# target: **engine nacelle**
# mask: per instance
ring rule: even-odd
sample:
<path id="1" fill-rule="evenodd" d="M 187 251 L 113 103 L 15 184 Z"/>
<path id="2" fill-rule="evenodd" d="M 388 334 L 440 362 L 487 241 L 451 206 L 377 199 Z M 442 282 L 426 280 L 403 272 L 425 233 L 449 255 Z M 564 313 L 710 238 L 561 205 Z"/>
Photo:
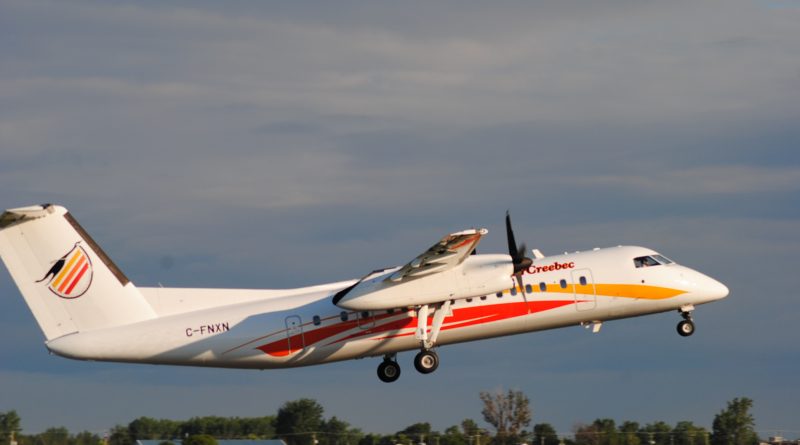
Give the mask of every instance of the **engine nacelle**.
<path id="1" fill-rule="evenodd" d="M 460 265 L 445 271 L 394 283 L 389 277 L 398 269 L 378 272 L 365 278 L 342 296 L 336 304 L 345 309 L 362 311 L 369 310 L 383 310 L 437 303 L 450 299 L 459 299 L 475 297 L 491 294 L 513 287 L 513 267 L 510 255 L 493 254 L 489 255 L 470 255 Z"/>

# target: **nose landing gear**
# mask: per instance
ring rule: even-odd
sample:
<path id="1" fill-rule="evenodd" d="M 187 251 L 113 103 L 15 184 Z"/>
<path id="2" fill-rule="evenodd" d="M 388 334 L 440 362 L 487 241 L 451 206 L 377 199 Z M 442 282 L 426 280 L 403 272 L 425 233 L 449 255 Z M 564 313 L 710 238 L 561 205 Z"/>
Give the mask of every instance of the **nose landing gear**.
<path id="1" fill-rule="evenodd" d="M 695 310 L 693 306 L 685 306 L 680 309 L 680 313 L 683 318 L 683 320 L 677 324 L 677 333 L 683 337 L 687 337 L 692 335 L 695 331 L 695 326 L 693 320 L 691 316 L 691 311 Z"/>

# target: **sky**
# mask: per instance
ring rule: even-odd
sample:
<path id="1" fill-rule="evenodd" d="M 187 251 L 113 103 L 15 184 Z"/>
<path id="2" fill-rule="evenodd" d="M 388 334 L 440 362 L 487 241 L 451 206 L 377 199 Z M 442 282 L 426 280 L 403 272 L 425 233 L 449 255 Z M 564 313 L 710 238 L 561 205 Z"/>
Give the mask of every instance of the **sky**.
<path id="1" fill-rule="evenodd" d="M 728 299 L 695 310 L 696 334 L 688 339 L 676 335 L 677 312 L 610 322 L 596 335 L 577 327 L 440 348 L 441 367 L 427 377 L 413 372 L 411 352 L 397 357 L 405 372 L 398 382 L 383 385 L 374 375 L 379 358 L 290 370 L 248 371 L 79 362 L 48 355 L 42 335 L 7 272 L 0 272 L 0 412 L 17 409 L 26 433 L 57 426 L 100 433 L 141 416 L 181 419 L 204 415 L 269 416 L 288 400 L 314 397 L 332 414 L 366 431 L 391 433 L 423 420 L 442 430 L 467 418 L 481 420 L 480 390 L 521 389 L 531 400 L 534 423 L 548 422 L 564 433 L 600 417 L 641 422 L 691 420 L 710 429 L 713 418 L 733 397 L 753 398 L 756 428 L 761 434 L 800 437 L 800 351 L 796 279 L 800 241 L 800 0 L 670 1 L 551 1 L 133 2 L 0 0 L 0 208 L 52 202 L 66 206 L 133 282 L 141 286 L 285 288 L 356 278 L 375 268 L 405 263 L 447 233 L 471 227 L 489 228 L 481 252 L 505 252 L 503 213 L 511 209 L 518 241 L 549 254 L 626 244 L 647 246 L 725 283 L 732 290 Z"/>

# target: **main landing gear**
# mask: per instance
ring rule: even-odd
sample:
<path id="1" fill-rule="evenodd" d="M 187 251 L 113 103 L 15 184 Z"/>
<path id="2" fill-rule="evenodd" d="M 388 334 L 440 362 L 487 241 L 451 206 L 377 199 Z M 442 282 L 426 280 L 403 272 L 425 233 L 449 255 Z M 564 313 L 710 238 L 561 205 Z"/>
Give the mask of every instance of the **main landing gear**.
<path id="1" fill-rule="evenodd" d="M 695 331 L 695 326 L 692 318 L 691 313 L 694 309 L 693 305 L 691 305 L 682 307 L 679 311 L 683 319 L 677 326 L 677 333 L 683 337 L 687 337 L 692 335 Z"/>
<path id="2" fill-rule="evenodd" d="M 397 354 L 387 354 L 384 358 L 383 362 L 378 366 L 377 371 L 378 376 L 380 380 L 384 382 L 389 383 L 396 381 L 399 377 L 401 372 L 399 364 L 395 360 Z"/>
<path id="3" fill-rule="evenodd" d="M 417 308 L 417 326 L 415 334 L 415 338 L 420 342 L 421 351 L 415 355 L 414 362 L 414 366 L 416 370 L 422 374 L 429 374 L 433 372 L 438 368 L 440 360 L 438 354 L 432 349 L 435 345 L 445 317 L 449 311 L 452 302 L 448 300 L 436 306 L 433 318 L 433 322 L 429 329 L 427 324 L 430 310 L 428 305 L 423 305 Z M 396 354 L 387 354 L 384 358 L 383 362 L 378 366 L 377 373 L 380 380 L 384 382 L 394 382 L 399 378 L 400 372 L 400 368 L 396 361 Z"/>
<path id="4" fill-rule="evenodd" d="M 414 359 L 414 363 L 415 369 L 419 372 L 423 374 L 428 374 L 434 372 L 438 368 L 439 364 L 439 359 L 438 355 L 435 351 L 431 350 L 423 350 L 416 354 Z"/>
<path id="5" fill-rule="evenodd" d="M 389 383 L 396 381 L 399 377 L 401 373 L 400 367 L 396 360 L 396 354 L 387 354 L 377 368 L 377 374 L 379 379 L 384 382 Z M 422 374 L 429 374 L 435 371 L 439 365 L 439 356 L 434 350 L 422 350 L 414 357 L 414 366 L 417 371 Z"/>

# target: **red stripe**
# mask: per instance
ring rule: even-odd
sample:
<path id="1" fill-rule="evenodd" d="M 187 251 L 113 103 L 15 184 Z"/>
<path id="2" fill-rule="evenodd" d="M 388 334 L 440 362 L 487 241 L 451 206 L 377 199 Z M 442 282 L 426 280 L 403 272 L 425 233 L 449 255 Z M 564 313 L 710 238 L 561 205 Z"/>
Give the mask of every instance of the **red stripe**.
<path id="1" fill-rule="evenodd" d="M 335 340 L 332 339 L 338 335 L 357 328 L 358 322 L 354 320 L 312 330 L 293 336 L 289 339 L 285 338 L 255 348 L 273 356 L 282 357 L 290 355 L 289 344 L 299 344 L 302 336 L 306 347 L 327 340 L 332 340 L 323 346 L 328 346 L 350 340 L 378 334 L 388 334 L 377 339 L 393 338 L 414 335 L 413 329 L 417 327 L 416 317 L 411 317 L 404 314 L 381 314 L 375 316 L 376 322 L 397 317 L 399 315 L 403 317 L 359 331 Z M 446 317 L 441 330 L 444 331 L 514 318 L 535 313 L 542 312 L 574 304 L 574 300 L 558 300 L 554 301 L 516 302 L 454 309 L 452 316 Z"/>
<path id="2" fill-rule="evenodd" d="M 86 263 L 77 275 L 65 293 L 67 295 L 69 295 L 85 273 L 88 269 L 89 267 L 88 263 Z"/>
<path id="3" fill-rule="evenodd" d="M 59 286 L 58 291 L 63 293 L 65 288 L 67 287 L 73 277 L 84 263 L 86 259 L 82 254 L 81 257 L 74 267 L 71 269 L 69 273 L 61 285 Z"/>

